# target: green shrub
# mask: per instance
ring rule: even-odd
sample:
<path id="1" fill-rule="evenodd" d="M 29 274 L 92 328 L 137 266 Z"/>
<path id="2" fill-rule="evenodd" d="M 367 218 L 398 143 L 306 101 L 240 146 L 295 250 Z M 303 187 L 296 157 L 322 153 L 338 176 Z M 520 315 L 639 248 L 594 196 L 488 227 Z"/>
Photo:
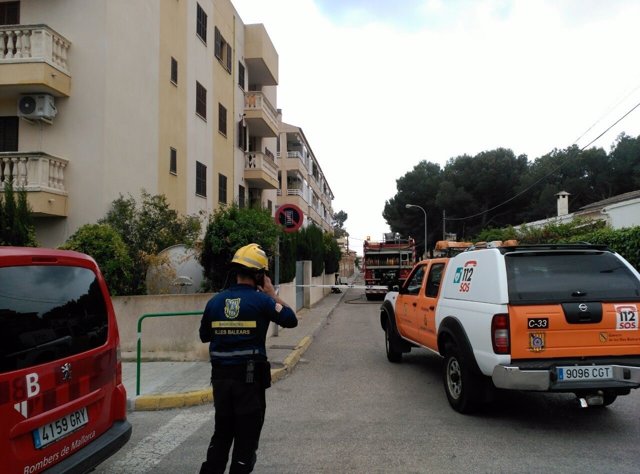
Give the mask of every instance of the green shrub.
<path id="1" fill-rule="evenodd" d="M 218 209 L 210 218 L 207 226 L 200 257 L 200 262 L 204 268 L 205 275 L 207 279 L 207 289 L 217 291 L 224 288 L 230 268 L 230 262 L 237 249 L 250 243 L 257 243 L 262 247 L 270 258 L 270 269 L 273 274 L 273 257 L 277 238 L 282 235 L 282 231 L 268 210 L 253 208 L 240 208 L 235 204 Z"/>
<path id="2" fill-rule="evenodd" d="M 133 267 L 133 262 L 129 256 L 127 248 L 120 236 L 112 227 L 106 224 L 88 224 L 79 228 L 60 248 L 78 251 L 92 256 L 98 264 L 108 285 L 111 295 L 125 295 L 131 293 L 131 278 Z"/>

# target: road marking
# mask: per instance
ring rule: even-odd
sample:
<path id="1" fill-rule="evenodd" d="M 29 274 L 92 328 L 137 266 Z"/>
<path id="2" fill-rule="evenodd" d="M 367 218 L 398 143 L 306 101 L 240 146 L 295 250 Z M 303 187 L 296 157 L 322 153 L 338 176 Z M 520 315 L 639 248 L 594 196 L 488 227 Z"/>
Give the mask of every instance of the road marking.
<path id="1" fill-rule="evenodd" d="M 109 468 L 109 472 L 115 474 L 142 473 L 150 471 L 167 456 L 205 423 L 212 422 L 211 418 L 200 413 L 193 414 L 178 414 L 154 433 L 141 440 L 138 444 L 123 457 L 114 462 Z"/>

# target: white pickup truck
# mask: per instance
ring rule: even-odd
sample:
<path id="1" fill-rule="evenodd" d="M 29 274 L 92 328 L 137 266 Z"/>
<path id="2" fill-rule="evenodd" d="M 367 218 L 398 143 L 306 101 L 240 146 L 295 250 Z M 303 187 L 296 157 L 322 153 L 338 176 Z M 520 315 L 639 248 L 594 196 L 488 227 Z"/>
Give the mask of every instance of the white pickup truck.
<path id="1" fill-rule="evenodd" d="M 640 305 L 640 274 L 623 258 L 605 247 L 585 244 L 528 246 L 509 243 L 494 242 L 473 246 L 454 256 L 429 259 L 417 263 L 401 288 L 388 293 L 380 309 L 380 321 L 385 334 L 387 358 L 392 362 L 401 362 L 403 355 L 415 347 L 423 347 L 443 356 L 443 386 L 451 406 L 460 413 L 470 413 L 491 396 L 495 388 L 504 389 L 575 393 L 583 407 L 594 405 L 609 405 L 620 395 L 624 395 L 640 385 L 640 330 L 638 309 Z M 437 244 L 445 250 L 450 243 Z"/>

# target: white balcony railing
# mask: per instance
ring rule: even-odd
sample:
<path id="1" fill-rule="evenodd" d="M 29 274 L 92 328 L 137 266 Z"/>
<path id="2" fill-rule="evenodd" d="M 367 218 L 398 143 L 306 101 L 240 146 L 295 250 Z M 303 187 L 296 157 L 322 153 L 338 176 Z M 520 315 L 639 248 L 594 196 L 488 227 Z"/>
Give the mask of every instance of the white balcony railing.
<path id="1" fill-rule="evenodd" d="M 277 179 L 278 173 L 278 169 L 276 164 L 274 160 L 270 157 L 264 153 L 258 152 L 249 152 L 245 154 L 245 170 L 262 170 L 273 178 Z"/>
<path id="2" fill-rule="evenodd" d="M 9 25 L 0 27 L 0 63 L 13 62 L 46 62 L 69 75 L 67 58 L 70 42 L 47 26 L 43 25 Z"/>
<path id="3" fill-rule="evenodd" d="M 273 123 L 277 123 L 277 118 L 278 114 L 276 109 L 264 95 L 261 91 L 246 91 L 245 94 L 245 109 L 250 110 L 262 110 L 269 118 Z"/>
<path id="4" fill-rule="evenodd" d="M 56 157 L 40 152 L 29 153 L 7 152 L 0 152 L 0 190 L 4 190 L 4 183 L 12 180 L 14 188 L 24 188 L 27 192 L 34 191 L 51 191 L 66 195 L 67 193 L 65 185 L 64 170 L 68 164 L 68 160 Z"/>

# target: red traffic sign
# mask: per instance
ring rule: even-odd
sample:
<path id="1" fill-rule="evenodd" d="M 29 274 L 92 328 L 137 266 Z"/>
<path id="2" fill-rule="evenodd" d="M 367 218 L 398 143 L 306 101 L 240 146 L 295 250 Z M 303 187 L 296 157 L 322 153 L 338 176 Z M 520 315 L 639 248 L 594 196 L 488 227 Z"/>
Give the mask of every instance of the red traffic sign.
<path id="1" fill-rule="evenodd" d="M 302 211 L 298 206 L 291 204 L 286 204 L 281 206 L 280 206 L 276 212 L 275 218 L 276 222 L 283 226 L 285 232 L 295 232 L 302 226 L 304 215 Z"/>

